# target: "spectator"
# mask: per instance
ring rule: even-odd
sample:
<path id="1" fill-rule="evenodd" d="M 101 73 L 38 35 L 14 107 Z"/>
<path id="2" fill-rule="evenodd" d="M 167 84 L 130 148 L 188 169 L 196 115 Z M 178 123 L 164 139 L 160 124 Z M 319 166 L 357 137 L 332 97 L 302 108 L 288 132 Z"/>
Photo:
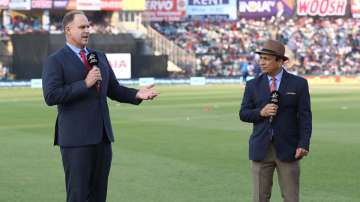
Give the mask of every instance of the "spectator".
<path id="1" fill-rule="evenodd" d="M 251 20 L 241 19 L 236 21 L 216 20 L 209 19 L 201 21 L 195 20 L 191 21 L 179 22 L 154 23 L 153 27 L 180 46 L 189 52 L 195 53 L 200 60 L 200 68 L 197 68 L 196 75 L 213 76 L 228 76 L 228 67 L 234 70 L 234 76 L 241 76 L 242 74 L 239 65 L 241 56 L 244 55 L 250 60 L 247 62 L 256 62 L 254 52 L 259 46 L 260 48 L 266 39 L 274 38 L 286 44 L 291 56 L 291 60 L 298 65 L 291 71 L 306 74 L 321 74 L 325 73 L 330 75 L 339 74 L 355 74 L 359 73 L 360 63 L 359 59 L 360 45 L 360 21 L 349 18 L 340 18 L 336 19 L 332 18 L 314 18 L 300 17 L 292 19 L 287 19 L 283 17 L 279 17 L 268 20 Z M 267 30 L 274 30 L 270 32 Z"/>

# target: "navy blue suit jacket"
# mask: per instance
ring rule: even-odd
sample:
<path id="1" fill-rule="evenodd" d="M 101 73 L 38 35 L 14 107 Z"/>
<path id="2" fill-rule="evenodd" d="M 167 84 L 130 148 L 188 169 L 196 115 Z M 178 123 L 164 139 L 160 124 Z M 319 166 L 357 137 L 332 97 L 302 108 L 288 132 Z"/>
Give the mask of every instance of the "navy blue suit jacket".
<path id="1" fill-rule="evenodd" d="M 296 149 L 300 147 L 309 150 L 310 140 L 312 129 L 312 115 L 311 111 L 309 90 L 307 81 L 303 78 L 288 73 L 284 70 L 280 85 L 278 90 L 280 94 L 279 108 L 276 115 L 270 124 L 269 118 L 260 117 L 260 110 L 269 102 L 270 92 L 268 77 L 264 74 L 254 79 L 247 82 L 243 98 L 239 115 L 241 120 L 246 122 L 253 123 L 253 130 L 249 142 L 249 156 L 250 160 L 259 161 L 265 158 L 270 141 L 273 140 L 277 157 L 283 161 L 294 161 Z M 274 131 L 274 136 L 271 137 L 270 126 Z"/>
<path id="2" fill-rule="evenodd" d="M 103 135 L 107 135 L 108 139 L 113 143 L 114 139 L 107 101 L 107 97 L 120 102 L 138 104 L 142 101 L 135 98 L 137 90 L 121 86 L 118 82 L 108 62 L 106 57 L 103 53 L 97 52 L 99 60 L 98 66 L 100 69 L 102 77 L 100 93 L 97 93 L 95 87 L 87 88 L 84 81 L 88 72 L 79 57 L 66 45 L 66 46 L 48 57 L 44 65 L 42 77 L 43 85 L 43 93 L 46 103 L 50 106 L 57 105 L 58 113 L 55 126 L 55 133 L 54 144 L 62 146 L 78 146 L 98 144 L 102 141 Z"/>

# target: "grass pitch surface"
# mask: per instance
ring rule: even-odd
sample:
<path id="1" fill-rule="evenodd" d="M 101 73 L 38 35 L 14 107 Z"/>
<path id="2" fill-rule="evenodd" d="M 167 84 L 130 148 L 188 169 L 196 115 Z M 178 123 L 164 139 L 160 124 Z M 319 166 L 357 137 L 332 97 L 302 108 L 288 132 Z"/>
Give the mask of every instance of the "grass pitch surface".
<path id="1" fill-rule="evenodd" d="M 248 140 L 252 126 L 239 121 L 238 113 L 243 92 L 243 85 L 211 85 L 202 87 L 184 86 L 160 86 L 156 87 L 161 94 L 158 99 L 145 102 L 138 107 L 109 101 L 111 116 L 116 139 L 113 145 L 113 158 L 108 191 L 108 201 L 114 202 L 251 202 L 251 181 L 248 154 Z M 64 177 L 59 148 L 52 146 L 56 108 L 45 106 L 40 89 L 18 88 L 0 89 L 0 202 L 58 202 L 65 201 L 65 192 Z M 360 86 L 311 86 L 311 91 L 313 118 L 313 134 L 310 154 L 301 163 L 301 202 L 355 202 L 360 200 L 360 126 L 359 122 L 360 106 Z M 272 201 L 281 201 L 275 174 Z"/>

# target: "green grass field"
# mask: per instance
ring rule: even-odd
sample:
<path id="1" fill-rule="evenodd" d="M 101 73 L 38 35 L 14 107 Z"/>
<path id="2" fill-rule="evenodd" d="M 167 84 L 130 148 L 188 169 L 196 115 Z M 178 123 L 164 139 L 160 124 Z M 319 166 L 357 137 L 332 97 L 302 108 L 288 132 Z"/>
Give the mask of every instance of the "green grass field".
<path id="1" fill-rule="evenodd" d="M 240 122 L 238 113 L 244 87 L 239 85 L 209 86 L 201 87 L 181 86 L 160 86 L 156 88 L 162 95 L 156 100 L 146 102 L 139 106 L 134 106 L 110 102 L 112 122 L 116 140 L 113 146 L 113 159 L 109 183 L 108 201 L 114 202 L 248 202 L 251 198 L 251 182 L 248 155 L 248 140 L 252 125 Z M 0 202 L 65 202 L 64 176 L 58 147 L 52 146 L 56 108 L 47 107 L 44 103 L 41 90 L 24 88 L 0 89 Z M 360 106 L 360 86 L 312 86 L 313 135 L 310 155 L 302 161 L 301 188 L 301 202 L 360 202 L 360 126 L 359 122 Z M 277 182 L 275 179 L 272 198 L 274 202 L 281 201 Z"/>

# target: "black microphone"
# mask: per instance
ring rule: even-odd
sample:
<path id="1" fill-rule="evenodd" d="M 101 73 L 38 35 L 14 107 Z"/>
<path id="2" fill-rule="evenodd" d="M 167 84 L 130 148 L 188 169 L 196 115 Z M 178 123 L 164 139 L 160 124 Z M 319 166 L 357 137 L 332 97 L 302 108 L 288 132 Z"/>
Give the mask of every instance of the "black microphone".
<path id="1" fill-rule="evenodd" d="M 98 64 L 99 62 L 98 57 L 96 53 L 97 52 L 89 52 L 86 57 L 87 57 L 87 61 L 90 66 L 94 68 L 94 67 L 97 68 L 98 68 Z M 96 87 L 99 91 L 100 89 L 101 80 L 97 80 L 96 83 Z"/>
<path id="2" fill-rule="evenodd" d="M 279 105 L 280 97 L 280 93 L 277 91 L 272 91 L 270 95 L 269 103 L 272 104 Z M 270 116 L 269 121 L 271 123 L 273 119 L 273 116 Z"/>

